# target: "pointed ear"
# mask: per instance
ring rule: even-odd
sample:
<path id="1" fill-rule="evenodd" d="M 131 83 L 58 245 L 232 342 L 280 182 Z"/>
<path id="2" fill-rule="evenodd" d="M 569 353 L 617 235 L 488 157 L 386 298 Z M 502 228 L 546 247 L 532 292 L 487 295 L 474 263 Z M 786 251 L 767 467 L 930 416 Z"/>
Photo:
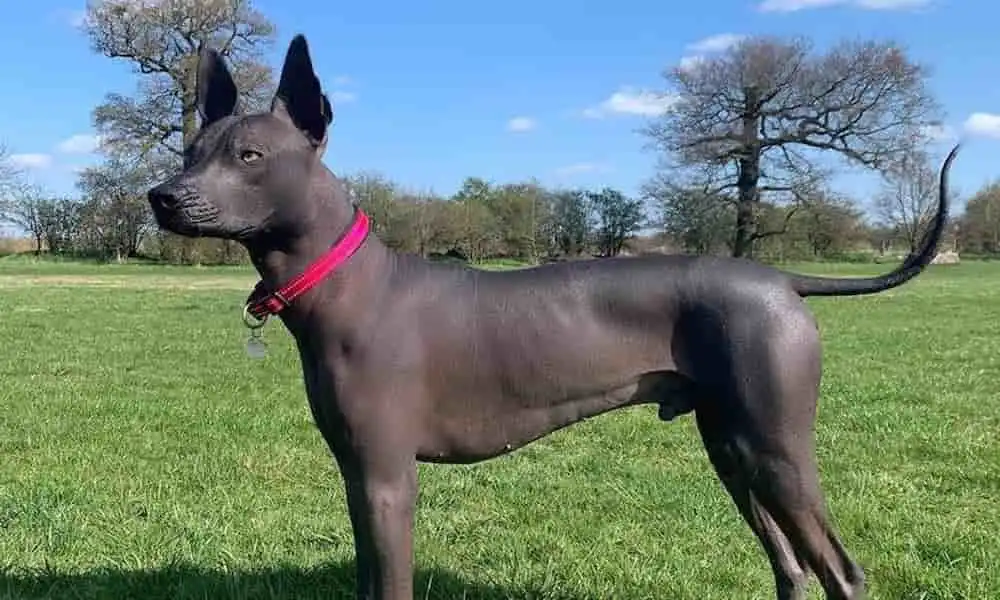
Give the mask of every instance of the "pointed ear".
<path id="1" fill-rule="evenodd" d="M 235 112 L 237 101 L 237 87 L 228 68 L 220 54 L 213 49 L 203 46 L 199 52 L 196 93 L 197 93 L 197 106 L 202 119 L 202 127 L 206 126 Z"/>
<path id="2" fill-rule="evenodd" d="M 325 141 L 328 126 L 332 119 L 332 110 L 329 100 L 322 92 L 320 83 L 314 71 L 305 37 L 300 34 L 295 36 L 289 46 L 281 72 L 279 84 L 271 106 L 272 113 L 276 116 L 286 119 L 299 129 L 316 146 L 322 145 Z"/>
<path id="3" fill-rule="evenodd" d="M 324 118 L 328 127 L 333 121 L 333 108 L 331 103 L 329 99 L 326 94 L 322 94 L 322 98 Z"/>
<path id="4" fill-rule="evenodd" d="M 315 147 L 318 153 L 321 155 L 325 152 L 329 135 L 329 126 L 333 120 L 333 109 L 331 103 L 326 94 L 322 94 L 323 118 L 326 125 L 326 131 L 321 141 Z"/>

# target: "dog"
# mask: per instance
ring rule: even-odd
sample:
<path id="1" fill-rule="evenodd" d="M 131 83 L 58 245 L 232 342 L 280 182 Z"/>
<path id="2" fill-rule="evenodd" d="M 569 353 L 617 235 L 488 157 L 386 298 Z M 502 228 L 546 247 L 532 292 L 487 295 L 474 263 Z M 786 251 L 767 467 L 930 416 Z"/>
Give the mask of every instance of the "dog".
<path id="1" fill-rule="evenodd" d="M 158 226 L 184 236 L 231 239 L 243 243 L 261 279 L 244 309 L 244 320 L 254 332 L 272 315 L 278 315 L 297 344 L 311 413 L 343 476 L 356 553 L 357 599 L 412 600 L 413 591 L 413 534 L 418 462 L 468 464 L 503 455 L 581 420 L 624 407 L 655 404 L 664 422 L 692 412 L 712 465 L 769 558 L 779 600 L 803 600 L 809 575 L 816 575 L 828 598 L 855 600 L 865 597 L 865 571 L 852 559 L 831 524 L 818 478 L 814 432 L 821 372 L 821 335 L 802 297 L 871 294 L 904 284 L 920 273 L 934 256 L 948 213 L 947 172 L 959 148 L 956 144 L 941 167 L 938 211 L 918 250 L 892 271 L 878 277 L 841 279 L 795 275 L 747 260 L 701 256 L 665 256 L 593 259 L 495 273 L 393 252 L 370 233 L 367 215 L 350 202 L 344 184 L 321 161 L 334 114 L 315 72 L 306 39 L 299 34 L 290 42 L 270 110 L 248 115 L 237 111 L 237 88 L 222 57 L 209 47 L 200 51 L 197 78 L 200 131 L 185 152 L 183 169 L 147 192 Z"/>

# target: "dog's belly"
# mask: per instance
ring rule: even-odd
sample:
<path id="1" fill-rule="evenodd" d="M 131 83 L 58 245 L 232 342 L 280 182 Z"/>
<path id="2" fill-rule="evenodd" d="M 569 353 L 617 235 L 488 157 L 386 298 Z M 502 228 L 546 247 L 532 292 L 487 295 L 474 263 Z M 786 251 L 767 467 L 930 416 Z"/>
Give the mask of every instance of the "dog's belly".
<path id="1" fill-rule="evenodd" d="M 573 399 L 551 399 L 547 402 L 513 402 L 510 398 L 488 397 L 467 403 L 467 408 L 459 413 L 449 413 L 446 417 L 438 416 L 428 430 L 429 434 L 420 444 L 417 459 L 426 462 L 465 464 L 487 460 L 519 449 L 553 432 L 592 417 L 624 407 L 653 403 L 661 404 L 660 417 L 667 421 L 694 408 L 695 398 L 693 384 L 682 376 L 672 372 L 649 372 L 628 383 L 603 392 Z"/>

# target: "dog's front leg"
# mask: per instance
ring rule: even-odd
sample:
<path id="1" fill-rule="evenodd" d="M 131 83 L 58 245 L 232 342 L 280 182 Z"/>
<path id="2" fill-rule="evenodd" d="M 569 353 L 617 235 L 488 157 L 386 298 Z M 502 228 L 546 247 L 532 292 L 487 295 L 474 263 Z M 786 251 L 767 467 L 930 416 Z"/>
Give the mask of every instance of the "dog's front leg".
<path id="1" fill-rule="evenodd" d="M 411 458 L 390 461 L 380 460 L 379 465 L 362 467 L 358 475 L 347 480 L 348 498 L 357 555 L 357 600 L 413 600 L 413 528 L 417 493 L 416 460 Z"/>
<path id="2" fill-rule="evenodd" d="M 371 529 L 367 515 L 367 504 L 364 486 L 359 473 L 351 473 L 342 468 L 345 484 L 348 509 L 353 532 L 356 563 L 356 598 L 367 600 L 375 598 L 376 558 L 374 554 L 374 548 Z"/>

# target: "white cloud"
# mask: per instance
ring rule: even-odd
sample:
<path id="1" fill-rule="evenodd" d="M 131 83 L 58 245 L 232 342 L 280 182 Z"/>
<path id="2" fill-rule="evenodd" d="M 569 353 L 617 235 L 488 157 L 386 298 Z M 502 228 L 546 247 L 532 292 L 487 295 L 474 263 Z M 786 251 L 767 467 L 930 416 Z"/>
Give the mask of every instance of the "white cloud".
<path id="1" fill-rule="evenodd" d="M 917 8 L 930 5 L 934 0 L 854 0 L 854 4 L 861 8 L 871 10 L 898 10 L 912 8 Z"/>
<path id="2" fill-rule="evenodd" d="M 680 70 L 687 71 L 695 69 L 707 60 L 706 55 L 723 52 L 746 38 L 744 34 L 726 33 L 721 33 L 706 37 L 687 45 L 685 49 L 689 54 L 682 57 L 677 65 Z"/>
<path id="3" fill-rule="evenodd" d="M 609 170 L 608 166 L 600 163 L 588 162 L 581 162 L 568 165 L 555 169 L 554 173 L 558 176 L 563 177 L 586 173 L 605 172 Z"/>
<path id="4" fill-rule="evenodd" d="M 942 124 L 936 125 L 927 125 L 922 128 L 922 132 L 926 137 L 932 141 L 936 141 L 940 142 L 945 141 L 952 141 L 957 138 L 957 134 L 953 127 Z"/>
<path id="5" fill-rule="evenodd" d="M 357 100 L 357 96 L 355 93 L 351 92 L 337 90 L 330 93 L 330 100 L 335 103 L 348 103 L 353 102 Z"/>
<path id="6" fill-rule="evenodd" d="M 538 123 L 532 118 L 523 116 L 519 116 L 510 119 L 507 123 L 507 130 L 513 132 L 526 132 L 535 129 Z"/>
<path id="7" fill-rule="evenodd" d="M 358 99 L 358 95 L 354 92 L 348 91 L 341 89 L 336 89 L 328 94 L 331 101 L 336 104 L 345 104 L 354 102 Z M 333 85 L 338 87 L 349 86 L 354 83 L 351 77 L 344 75 L 340 75 L 332 79 Z"/>
<path id="8" fill-rule="evenodd" d="M 69 10 L 65 11 L 64 16 L 69 25 L 75 28 L 79 28 L 85 25 L 87 21 L 87 11 L 80 9 L 78 10 Z"/>
<path id="9" fill-rule="evenodd" d="M 972 135 L 997 139 L 1000 139 L 1000 114 L 978 112 L 970 115 L 964 123 L 963 127 L 965 131 Z"/>
<path id="10" fill-rule="evenodd" d="M 689 71 L 698 67 L 706 61 L 706 57 L 702 55 L 693 55 L 691 56 L 685 56 L 681 58 L 678 64 L 678 68 L 685 71 Z"/>
<path id="11" fill-rule="evenodd" d="M 687 51 L 698 54 L 722 52 L 743 40 L 746 36 L 741 34 L 727 33 L 720 33 L 699 40 L 686 46 Z"/>
<path id="12" fill-rule="evenodd" d="M 99 150 L 101 143 L 101 139 L 99 135 L 85 134 L 79 134 L 70 137 L 64 140 L 57 145 L 57 150 L 62 153 L 73 154 L 89 154 Z"/>
<path id="13" fill-rule="evenodd" d="M 621 88 L 600 104 L 596 106 L 585 109 L 582 114 L 588 118 L 602 118 L 610 114 L 645 116 L 649 117 L 663 115 L 676 101 L 676 96 L 668 94 L 660 94 L 648 91 L 635 90 L 626 86 Z"/>
<path id="14" fill-rule="evenodd" d="M 762 12 L 793 12 L 802 10 L 842 6 L 848 6 L 868 10 L 903 10 L 923 7 L 929 5 L 934 0 L 763 0 L 758 6 L 758 10 Z"/>
<path id="15" fill-rule="evenodd" d="M 87 16 L 87 11 L 84 9 L 80 9 L 58 8 L 51 13 L 51 17 L 55 20 L 64 25 L 68 25 L 73 28 L 77 29 L 86 24 Z"/>
<path id="16" fill-rule="evenodd" d="M 21 154 L 13 154 L 9 156 L 9 162 L 17 168 L 30 169 L 44 169 L 52 165 L 52 159 L 51 155 L 42 153 L 23 153 Z"/>

